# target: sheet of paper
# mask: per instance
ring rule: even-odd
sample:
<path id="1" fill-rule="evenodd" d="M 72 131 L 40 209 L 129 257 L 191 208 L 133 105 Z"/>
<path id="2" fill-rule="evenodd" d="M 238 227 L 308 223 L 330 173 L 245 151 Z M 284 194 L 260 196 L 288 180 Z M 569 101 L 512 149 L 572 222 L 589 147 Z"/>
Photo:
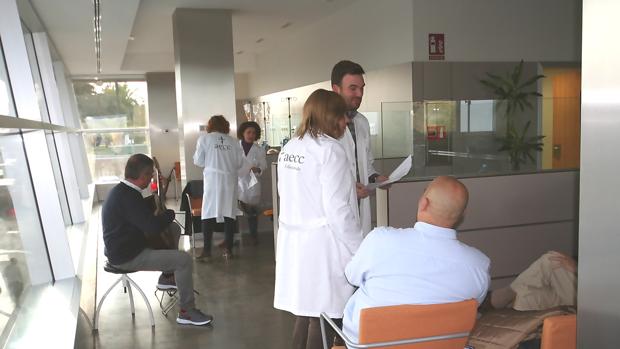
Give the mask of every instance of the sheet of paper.
<path id="1" fill-rule="evenodd" d="M 250 180 L 248 186 L 249 189 L 258 183 L 258 180 L 254 172 L 252 171 L 250 171 Z"/>
<path id="2" fill-rule="evenodd" d="M 412 164 L 412 157 L 413 156 L 409 155 L 389 176 L 388 180 L 380 183 L 369 183 L 367 186 L 368 191 L 373 191 L 380 187 L 393 183 L 401 179 L 408 174 L 411 168 Z"/>
<path id="3" fill-rule="evenodd" d="M 240 168 L 238 172 L 239 176 L 244 176 L 249 172 L 251 172 L 251 168 L 253 167 L 252 163 L 244 159 L 242 167 Z"/>

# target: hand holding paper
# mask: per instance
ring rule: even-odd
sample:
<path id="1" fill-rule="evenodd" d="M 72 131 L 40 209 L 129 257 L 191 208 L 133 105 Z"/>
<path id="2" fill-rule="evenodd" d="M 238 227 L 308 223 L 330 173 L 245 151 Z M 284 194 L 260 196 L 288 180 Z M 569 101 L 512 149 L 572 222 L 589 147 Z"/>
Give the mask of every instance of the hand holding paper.
<path id="1" fill-rule="evenodd" d="M 366 186 L 369 191 L 375 190 L 380 187 L 393 183 L 401 179 L 408 174 L 411 168 L 412 164 L 412 156 L 410 155 L 389 175 L 388 180 L 380 183 L 371 183 Z"/>

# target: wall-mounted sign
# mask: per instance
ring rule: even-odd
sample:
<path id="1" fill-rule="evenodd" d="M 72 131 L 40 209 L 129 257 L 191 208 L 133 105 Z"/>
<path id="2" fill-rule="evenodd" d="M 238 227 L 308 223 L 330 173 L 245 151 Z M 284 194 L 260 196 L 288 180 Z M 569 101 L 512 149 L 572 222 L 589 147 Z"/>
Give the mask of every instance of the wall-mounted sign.
<path id="1" fill-rule="evenodd" d="M 435 33 L 433 34 L 429 34 L 429 39 L 428 43 L 429 51 L 429 60 L 445 60 L 445 35 L 442 33 Z"/>
<path id="2" fill-rule="evenodd" d="M 447 133 L 446 126 L 438 125 L 430 125 L 428 126 L 427 127 L 427 139 L 430 140 L 442 140 L 447 138 Z"/>

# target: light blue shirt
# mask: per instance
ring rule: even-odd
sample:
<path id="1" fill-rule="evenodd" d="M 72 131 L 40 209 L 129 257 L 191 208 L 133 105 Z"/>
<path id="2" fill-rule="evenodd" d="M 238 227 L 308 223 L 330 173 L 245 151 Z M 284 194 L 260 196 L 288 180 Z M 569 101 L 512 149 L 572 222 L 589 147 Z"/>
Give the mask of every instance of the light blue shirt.
<path id="1" fill-rule="evenodd" d="M 490 277 L 489 273 L 490 261 L 488 257 L 478 250 L 456 240 L 456 230 L 439 227 L 418 221 L 413 228 L 401 229 L 386 227 L 376 228 L 365 238 L 357 252 L 347 266 L 345 272 L 348 281 L 359 288 L 348 301 L 345 307 L 343 322 L 344 333 L 357 343 L 358 339 L 359 317 L 361 309 L 382 306 L 408 304 L 432 304 L 456 302 L 475 298 L 479 304 L 483 301 L 489 287 Z"/>

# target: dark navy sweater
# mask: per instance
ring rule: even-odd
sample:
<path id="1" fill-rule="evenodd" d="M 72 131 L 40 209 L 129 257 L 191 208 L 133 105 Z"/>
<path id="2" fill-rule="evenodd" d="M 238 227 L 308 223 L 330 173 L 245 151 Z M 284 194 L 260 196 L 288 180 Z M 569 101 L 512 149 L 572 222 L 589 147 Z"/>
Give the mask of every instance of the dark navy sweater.
<path id="1" fill-rule="evenodd" d="M 121 182 L 112 189 L 103 205 L 102 215 L 103 238 L 105 246 L 105 254 L 111 264 L 118 265 L 130 261 L 146 248 L 146 239 L 145 234 L 157 234 L 164 230 L 174 219 L 174 210 L 167 210 L 163 215 L 155 216 L 148 204 L 142 197 L 141 193 Z"/>

